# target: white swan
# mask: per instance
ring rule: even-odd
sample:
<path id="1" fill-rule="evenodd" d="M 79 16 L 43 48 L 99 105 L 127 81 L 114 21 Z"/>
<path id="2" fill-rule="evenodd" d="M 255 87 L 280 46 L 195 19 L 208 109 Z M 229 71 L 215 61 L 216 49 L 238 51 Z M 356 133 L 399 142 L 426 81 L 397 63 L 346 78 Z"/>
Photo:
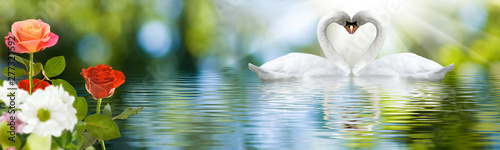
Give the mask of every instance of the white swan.
<path id="1" fill-rule="evenodd" d="M 251 70 L 256 73 L 261 80 L 295 79 L 306 78 L 310 78 L 324 76 L 347 76 L 350 74 L 350 70 L 349 66 L 341 56 L 337 52 L 328 39 L 326 33 L 328 25 L 334 22 L 345 27 L 348 32 L 352 34 L 350 27 L 352 25 L 347 22 L 351 20 L 349 14 L 348 16 L 345 12 L 338 11 L 334 12 L 330 12 L 324 15 L 320 20 L 317 29 L 317 36 L 320 45 L 327 58 L 327 59 L 312 54 L 300 53 L 291 53 L 267 62 L 260 67 L 258 67 L 250 63 L 248 65 Z"/>
<path id="2" fill-rule="evenodd" d="M 435 62 L 412 53 L 402 53 L 389 55 L 375 60 L 376 57 L 381 49 L 385 39 L 385 27 L 381 19 L 368 11 L 363 11 L 356 13 L 351 22 L 353 25 L 352 32 L 354 33 L 358 28 L 366 23 L 371 23 L 375 25 L 377 33 L 375 39 L 368 49 L 354 65 L 352 72 L 355 76 L 393 76 L 416 80 L 433 81 L 439 81 L 443 79 L 446 74 L 454 68 L 454 64 L 444 67 Z"/>

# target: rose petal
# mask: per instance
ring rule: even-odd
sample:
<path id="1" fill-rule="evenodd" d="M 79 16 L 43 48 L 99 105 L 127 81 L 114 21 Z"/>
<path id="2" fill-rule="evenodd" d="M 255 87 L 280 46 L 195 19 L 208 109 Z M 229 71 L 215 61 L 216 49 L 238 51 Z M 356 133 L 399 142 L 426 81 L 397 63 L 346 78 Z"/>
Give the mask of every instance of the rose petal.
<path id="1" fill-rule="evenodd" d="M 22 29 L 19 31 L 23 31 L 31 35 L 32 35 L 32 33 L 38 29 L 40 29 L 40 25 L 38 20 L 30 19 L 23 21 L 22 24 Z"/>
<path id="2" fill-rule="evenodd" d="M 58 41 L 59 36 L 53 33 L 50 33 L 49 35 L 50 39 L 41 46 L 42 49 L 45 48 L 54 46 Z"/>
<path id="3" fill-rule="evenodd" d="M 32 36 L 36 38 L 36 39 L 40 39 L 43 38 L 42 35 L 42 29 L 41 28 L 37 28 L 39 29 L 35 29 L 32 33 L 29 34 Z"/>
<path id="4" fill-rule="evenodd" d="M 115 77 L 114 86 L 114 88 L 117 88 L 118 87 L 125 82 L 125 78 L 124 74 L 121 71 L 115 70 L 114 69 L 113 73 Z"/>
<path id="5" fill-rule="evenodd" d="M 5 42 L 7 46 L 12 51 L 18 53 L 29 53 L 29 51 L 24 47 L 16 43 L 14 34 L 13 35 L 10 31 L 9 34 L 9 35 L 5 37 Z"/>
<path id="6" fill-rule="evenodd" d="M 104 71 L 112 71 L 112 67 L 111 67 L 107 65 L 100 64 L 97 66 L 95 67 L 97 68 Z"/>
<path id="7" fill-rule="evenodd" d="M 50 32 L 50 25 L 47 25 L 49 24 L 43 22 L 43 21 L 39 19 L 40 24 L 42 31 L 42 36 L 39 38 L 44 38 L 48 36 Z"/>
<path id="8" fill-rule="evenodd" d="M 34 92 L 39 89 L 42 89 L 43 90 L 50 85 L 48 82 L 41 80 L 37 79 L 33 79 L 33 85 L 34 83 L 33 92 Z"/>
<path id="9" fill-rule="evenodd" d="M 113 94 L 111 91 L 111 89 L 115 88 L 114 87 L 114 85 L 112 81 L 110 81 L 110 82 L 102 84 L 99 84 L 99 86 L 100 86 L 105 89 L 106 89 L 106 93 L 109 93 L 105 96 L 107 97 L 111 94 Z"/>
<path id="10" fill-rule="evenodd" d="M 47 42 L 50 38 L 50 36 L 47 36 L 45 37 L 41 39 L 40 39 L 43 43 Z"/>
<path id="11" fill-rule="evenodd" d="M 20 42 L 16 43 L 24 47 L 30 52 L 35 52 L 39 51 L 37 50 L 38 44 L 42 41 L 40 40 L 34 40 L 30 41 Z"/>
<path id="12" fill-rule="evenodd" d="M 40 23 L 41 20 L 39 19 L 40 20 L 31 19 L 27 19 L 26 21 L 25 19 L 25 24 L 34 26 L 35 27 L 39 27 Z"/>
<path id="13" fill-rule="evenodd" d="M 96 68 L 90 67 L 87 69 L 83 68 L 82 71 L 82 77 L 83 75 L 85 79 L 90 78 L 93 73 L 95 69 Z"/>
<path id="14" fill-rule="evenodd" d="M 115 88 L 114 88 L 110 89 L 110 91 L 108 92 L 108 96 L 106 97 L 110 97 L 114 94 Z"/>
<path id="15" fill-rule="evenodd" d="M 14 35 L 15 37 L 19 37 L 18 31 L 21 31 L 27 20 L 23 21 L 18 21 L 13 23 L 11 27 L 11 31 Z"/>
<path id="16" fill-rule="evenodd" d="M 40 39 L 36 37 L 31 34 L 29 34 L 21 30 L 19 31 L 18 32 L 19 36 L 15 36 L 17 37 L 19 42 L 29 41 L 33 40 L 37 40 Z"/>
<path id="17" fill-rule="evenodd" d="M 85 68 L 82 68 L 82 70 L 81 75 L 85 78 L 87 78 L 87 72 Z"/>
<path id="18" fill-rule="evenodd" d="M 18 88 L 26 91 L 29 91 L 29 79 L 24 79 L 26 80 L 22 80 L 18 82 Z"/>
<path id="19" fill-rule="evenodd" d="M 34 92 L 39 89 L 41 89 L 43 90 L 50 85 L 48 82 L 41 80 L 37 79 L 33 79 L 33 92 Z M 18 82 L 18 88 L 28 92 L 29 94 L 29 79 L 25 79 Z"/>
<path id="20" fill-rule="evenodd" d="M 93 82 L 89 80 L 91 79 L 87 79 L 86 87 L 88 92 L 89 90 L 89 94 L 90 92 L 94 98 L 94 99 L 98 100 L 96 99 L 104 98 L 108 96 L 108 91 L 104 88 L 98 85 L 93 83 Z"/>

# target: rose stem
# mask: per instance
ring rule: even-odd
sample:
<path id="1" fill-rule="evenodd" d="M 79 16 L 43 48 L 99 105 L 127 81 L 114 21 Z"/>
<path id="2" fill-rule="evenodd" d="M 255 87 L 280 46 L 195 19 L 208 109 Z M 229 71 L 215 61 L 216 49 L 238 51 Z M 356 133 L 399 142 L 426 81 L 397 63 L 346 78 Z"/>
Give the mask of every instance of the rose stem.
<path id="1" fill-rule="evenodd" d="M 97 106 L 96 110 L 97 108 L 96 114 L 100 114 L 100 108 L 102 100 L 102 98 L 99 98 L 98 101 Z"/>
<path id="2" fill-rule="evenodd" d="M 100 114 L 100 108 L 102 100 L 102 98 L 99 98 L 98 101 L 97 106 L 97 110 L 96 114 Z M 102 150 L 106 150 L 104 142 L 104 140 L 101 140 Z"/>
<path id="3" fill-rule="evenodd" d="M 29 81 L 30 87 L 29 85 L 29 90 L 30 96 L 33 92 L 33 73 L 34 75 L 33 70 L 33 57 L 34 53 L 30 53 L 30 57 L 29 68 Z"/>
<path id="4" fill-rule="evenodd" d="M 106 150 L 104 142 L 104 140 L 102 140 L 101 142 L 102 148 L 102 150 Z"/>

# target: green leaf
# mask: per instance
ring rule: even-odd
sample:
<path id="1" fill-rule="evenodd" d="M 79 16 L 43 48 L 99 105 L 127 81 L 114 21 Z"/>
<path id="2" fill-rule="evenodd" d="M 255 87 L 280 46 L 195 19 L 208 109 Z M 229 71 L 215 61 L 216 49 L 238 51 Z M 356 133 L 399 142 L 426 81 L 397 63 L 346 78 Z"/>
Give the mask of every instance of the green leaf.
<path id="1" fill-rule="evenodd" d="M 77 132 L 79 131 L 75 130 L 71 132 L 67 130 L 64 130 L 61 135 L 62 136 L 57 137 L 53 137 L 53 138 L 55 142 L 56 147 L 62 148 L 66 150 L 76 150 L 76 148 L 75 144 L 78 144 L 79 138 L 78 140 L 79 136 L 78 137 Z M 52 147 L 54 147 L 53 145 Z"/>
<path id="2" fill-rule="evenodd" d="M 77 150 L 76 146 L 72 143 L 70 143 L 63 148 L 65 150 Z"/>
<path id="3" fill-rule="evenodd" d="M 76 148 L 75 144 L 78 145 L 79 139 L 78 130 L 75 130 L 71 132 L 67 130 L 64 130 L 61 135 L 60 137 L 53 137 L 55 142 L 56 142 L 59 147 L 64 149 L 67 150 L 76 150 Z M 85 124 L 84 123 L 83 126 L 83 130 L 85 126 Z"/>
<path id="4" fill-rule="evenodd" d="M 51 136 L 39 137 L 35 134 L 30 134 L 27 139 L 26 144 L 23 148 L 22 150 L 33 150 L 46 149 L 50 149 L 51 147 L 52 142 L 51 141 Z M 17 150 L 17 147 L 16 148 Z"/>
<path id="5" fill-rule="evenodd" d="M 65 147 L 72 141 L 72 135 L 70 131 L 66 130 L 64 130 L 61 135 L 60 137 L 54 137 L 54 138 L 56 142 L 59 146 L 60 147 L 64 148 Z"/>
<path id="6" fill-rule="evenodd" d="M 92 146 L 90 146 L 85 149 L 86 150 L 97 150 Z"/>
<path id="7" fill-rule="evenodd" d="M 16 61 L 17 61 L 24 65 L 27 71 L 29 63 L 29 62 L 30 61 L 19 56 L 12 54 L 11 53 L 10 57 L 14 57 Z M 36 76 L 43 68 L 43 67 L 42 63 L 38 62 L 39 63 L 35 63 L 33 67 L 34 67 L 34 75 L 32 76 Z"/>
<path id="8" fill-rule="evenodd" d="M 104 107 L 103 114 L 111 118 L 112 116 L 112 111 L 110 106 L 108 102 L 107 105 Z"/>
<path id="9" fill-rule="evenodd" d="M 78 121 L 80 122 L 77 122 L 76 126 L 77 128 L 76 127 L 77 131 L 76 129 L 78 135 L 80 135 L 84 132 L 86 127 L 86 123 L 82 121 Z"/>
<path id="10" fill-rule="evenodd" d="M 86 126 L 87 131 L 94 137 L 100 141 L 104 140 L 104 141 L 113 139 L 117 138 L 121 136 L 117 125 L 110 117 L 100 114 L 95 114 L 88 116 L 85 118 Z"/>
<path id="11" fill-rule="evenodd" d="M 85 132 L 81 134 L 81 138 L 83 139 L 82 143 L 79 149 L 82 150 L 92 146 L 96 141 L 96 138 L 92 136 L 89 132 Z"/>
<path id="12" fill-rule="evenodd" d="M 76 149 L 80 147 L 83 141 L 82 136 L 81 136 L 84 131 L 86 127 L 86 123 L 81 121 L 77 122 L 76 126 L 76 130 L 73 131 L 72 136 L 73 141 L 72 142 L 72 147 L 73 145 L 75 149 Z M 75 146 L 76 145 L 78 146 Z"/>
<path id="13" fill-rule="evenodd" d="M 18 77 L 23 75 L 27 75 L 27 72 L 23 69 L 10 66 L 5 68 L 4 68 L 2 72 L 5 76 L 10 77 Z"/>
<path id="14" fill-rule="evenodd" d="M 76 146 L 78 150 L 79 148 L 80 150 L 81 145 L 82 147 L 83 140 L 83 136 L 81 135 L 79 135 L 78 141 L 78 145 Z"/>
<path id="15" fill-rule="evenodd" d="M 60 147 L 59 146 L 56 141 L 57 140 L 52 140 L 51 146 L 51 150 L 56 150 Z"/>
<path id="16" fill-rule="evenodd" d="M 67 91 L 70 95 L 76 97 L 74 98 L 78 97 L 76 95 L 76 91 L 71 84 L 70 84 L 66 81 L 62 79 L 53 79 L 52 81 L 52 85 L 57 86 L 58 86 L 62 85 L 65 91 Z"/>
<path id="17" fill-rule="evenodd" d="M 78 120 L 80 121 L 84 119 L 86 117 L 88 109 L 88 107 L 86 99 L 83 97 L 78 97 L 75 99 L 75 103 L 74 101 L 73 106 L 77 111 L 76 115 Z"/>
<path id="18" fill-rule="evenodd" d="M 1 121 L 0 124 L 0 145 L 3 147 L 11 147 L 15 146 L 16 148 L 21 146 L 21 141 L 19 138 L 14 132 L 11 132 L 10 127 L 6 121 L 8 120 L 4 121 Z M 11 133 L 12 133 L 16 136 L 11 135 Z M 14 142 L 10 141 L 13 140 Z M 8 139 L 11 138 L 11 140 Z"/>
<path id="19" fill-rule="evenodd" d="M 144 107 L 134 109 L 132 108 L 128 108 L 120 114 L 114 117 L 113 120 L 116 119 L 129 119 L 127 118 L 131 115 L 137 115 L 139 111 L 140 111 L 145 107 L 143 106 Z"/>
<path id="20" fill-rule="evenodd" d="M 65 60 L 64 56 L 57 56 L 52 58 L 47 61 L 44 67 L 44 73 L 48 78 L 56 76 L 60 74 L 64 71 L 66 64 L 65 65 Z"/>
<path id="21" fill-rule="evenodd" d="M 3 86 L 4 80 L 1 80 L 0 78 L 0 86 L 2 86 L 3 88 L 4 84 Z"/>
<path id="22" fill-rule="evenodd" d="M 25 65 L 26 69 L 29 64 L 29 60 L 23 58 L 19 56 L 12 54 L 8 56 L 13 57 L 14 57 L 16 61 L 17 61 Z"/>
<path id="23" fill-rule="evenodd" d="M 40 62 L 36 63 L 35 63 L 33 67 L 34 67 L 34 69 L 33 76 L 34 76 L 38 75 L 43 68 L 43 67 L 42 63 L 38 63 Z"/>

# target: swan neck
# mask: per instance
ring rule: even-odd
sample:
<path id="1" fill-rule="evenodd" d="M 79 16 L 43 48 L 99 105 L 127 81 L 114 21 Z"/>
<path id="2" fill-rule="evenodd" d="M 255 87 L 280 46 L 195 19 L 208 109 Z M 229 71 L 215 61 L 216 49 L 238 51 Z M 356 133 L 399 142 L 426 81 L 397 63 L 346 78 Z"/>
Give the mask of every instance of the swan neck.
<path id="1" fill-rule="evenodd" d="M 385 27 L 379 19 L 374 18 L 369 21 L 367 21 L 371 23 L 375 26 L 376 30 L 376 35 L 374 40 L 368 49 L 354 66 L 353 69 L 353 73 L 354 75 L 358 75 L 360 70 L 362 69 L 374 61 L 381 49 L 384 43 L 386 34 Z"/>
<path id="2" fill-rule="evenodd" d="M 322 49 L 328 60 L 335 64 L 335 65 L 348 72 L 350 72 L 350 70 L 346 62 L 345 61 L 339 54 L 335 49 L 332 44 L 329 40 L 327 36 L 327 26 L 334 22 L 335 19 L 339 19 L 334 15 L 329 14 L 331 15 L 326 14 L 328 15 L 323 16 L 320 21 L 318 25 L 317 32 L 317 36 L 320 46 Z"/>

